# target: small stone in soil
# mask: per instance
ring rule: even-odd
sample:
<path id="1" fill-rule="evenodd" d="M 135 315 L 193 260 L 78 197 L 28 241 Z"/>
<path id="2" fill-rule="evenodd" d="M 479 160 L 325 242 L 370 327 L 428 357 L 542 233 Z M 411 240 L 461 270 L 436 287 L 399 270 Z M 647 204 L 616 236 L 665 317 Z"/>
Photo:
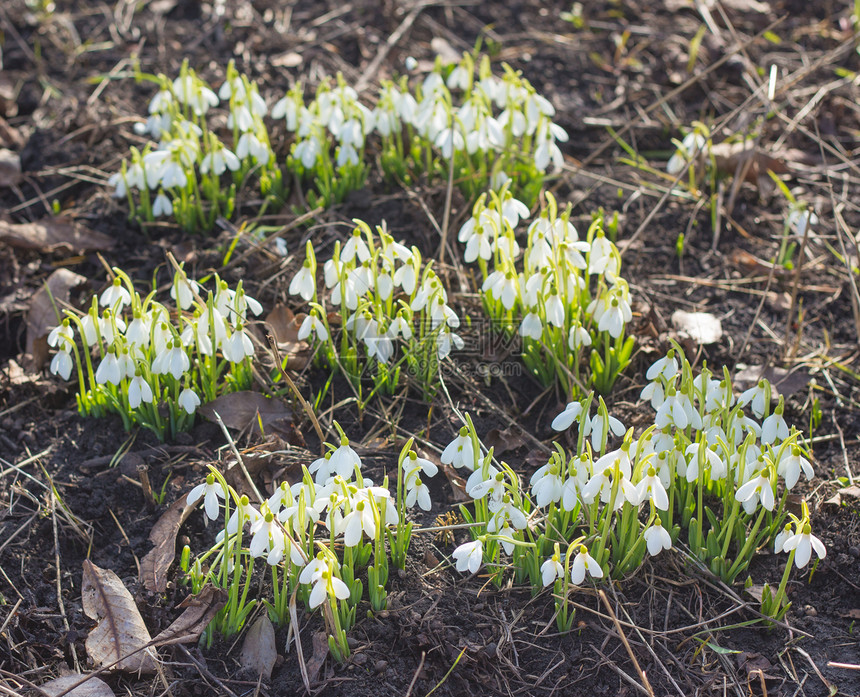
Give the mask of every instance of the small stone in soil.
<path id="1" fill-rule="evenodd" d="M 379 673 L 384 672 L 388 666 L 388 662 L 384 660 L 378 660 L 374 665 L 374 670 Z"/>
<path id="2" fill-rule="evenodd" d="M 813 617 L 817 616 L 817 611 L 814 607 L 810 605 L 805 605 L 804 608 L 805 615 L 809 617 Z"/>
<path id="3" fill-rule="evenodd" d="M 860 558 L 860 547 L 854 546 L 850 546 L 852 547 L 849 547 L 848 551 L 851 556 L 855 558 Z"/>

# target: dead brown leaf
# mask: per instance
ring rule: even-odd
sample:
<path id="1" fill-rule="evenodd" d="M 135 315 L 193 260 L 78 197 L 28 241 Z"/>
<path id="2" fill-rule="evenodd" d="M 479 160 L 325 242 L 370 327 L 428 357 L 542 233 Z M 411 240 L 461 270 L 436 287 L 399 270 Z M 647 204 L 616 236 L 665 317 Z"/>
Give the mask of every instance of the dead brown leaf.
<path id="1" fill-rule="evenodd" d="M 329 651 L 329 647 L 326 633 L 321 631 L 313 633 L 312 640 L 312 655 L 307 664 L 307 671 L 310 682 L 315 684 Z"/>
<path id="2" fill-rule="evenodd" d="M 149 647 L 151 638 L 131 595 L 114 571 L 100 568 L 86 559 L 83 564 L 82 603 L 85 614 L 98 622 L 87 638 L 85 646 L 88 654 L 97 668 L 145 673 L 155 672 L 155 661 Z"/>
<path id="3" fill-rule="evenodd" d="M 156 546 L 141 559 L 140 572 L 140 580 L 149 591 L 159 593 L 164 592 L 167 587 L 167 573 L 175 558 L 176 537 L 181 526 L 194 509 L 186 504 L 186 496 L 182 496 L 170 506 L 152 528 L 148 539 Z"/>
<path id="4" fill-rule="evenodd" d="M 298 343 L 298 337 L 297 337 L 299 326 L 296 322 L 296 318 L 293 312 L 284 304 L 278 303 L 265 318 L 265 324 L 269 326 L 278 344 L 288 343 Z"/>
<path id="5" fill-rule="evenodd" d="M 720 320 L 711 313 L 695 312 L 691 313 L 680 310 L 676 310 L 671 317 L 672 324 L 679 334 L 688 337 L 697 343 L 703 345 L 717 343 L 722 337 L 723 333 Z"/>
<path id="6" fill-rule="evenodd" d="M 271 674 L 277 659 L 274 628 L 271 621 L 266 614 L 261 614 L 249 628 L 242 646 L 239 660 L 242 667 L 247 670 L 253 675 L 262 677 L 267 680 L 271 679 Z"/>
<path id="7" fill-rule="evenodd" d="M 51 329 L 58 324 L 61 315 L 58 314 L 62 304 L 68 303 L 71 289 L 83 284 L 88 279 L 63 267 L 54 271 L 48 278 L 44 286 L 37 291 L 31 299 L 27 315 L 27 325 L 26 353 L 32 355 L 36 368 L 41 368 L 48 356 L 48 350 L 46 338 Z"/>
<path id="8" fill-rule="evenodd" d="M 525 443 L 525 439 L 522 433 L 516 429 L 511 428 L 503 430 L 495 429 L 491 429 L 486 435 L 484 439 L 484 443 L 487 448 L 493 447 L 495 456 L 500 455 L 505 452 L 517 449 Z"/>
<path id="9" fill-rule="evenodd" d="M 41 220 L 36 222 L 16 224 L 0 220 L 0 241 L 17 248 L 41 251 L 45 253 L 59 251 L 69 252 L 104 251 L 114 248 L 114 240 L 106 235 L 92 230 L 66 217 L 54 217 Z"/>
<path id="10" fill-rule="evenodd" d="M 809 382 L 809 372 L 801 368 L 791 371 L 778 367 L 772 366 L 762 369 L 762 366 L 749 366 L 737 372 L 733 379 L 733 385 L 738 391 L 743 391 L 757 384 L 760 379 L 767 379 L 775 390 L 774 400 L 780 395 L 787 398 L 804 388 Z"/>
<path id="11" fill-rule="evenodd" d="M 22 178 L 20 157 L 17 153 L 5 148 L 0 148 L 0 187 L 8 187 L 16 185 L 20 182 Z"/>
<path id="12" fill-rule="evenodd" d="M 717 171 L 721 174 L 732 176 L 743 173 L 744 181 L 760 187 L 765 180 L 773 187 L 772 182 L 767 174 L 768 170 L 778 174 L 790 171 L 784 160 L 789 151 L 769 154 L 760 149 L 750 140 L 734 142 L 724 142 L 713 146 L 710 151 L 713 157 Z"/>
<path id="13" fill-rule="evenodd" d="M 197 642 L 200 636 L 216 614 L 223 608 L 226 603 L 228 596 L 226 591 L 207 584 L 197 595 L 190 595 L 176 607 L 184 609 L 183 613 L 168 627 L 153 639 L 153 644 L 157 646 L 171 645 Z"/>
<path id="14" fill-rule="evenodd" d="M 250 427 L 264 434 L 266 430 L 272 429 L 287 440 L 292 429 L 292 412 L 282 400 L 268 398 L 260 393 L 249 391 L 241 391 L 223 395 L 210 402 L 199 407 L 198 411 L 206 418 L 212 421 L 218 421 L 215 417 L 216 411 L 228 428 L 243 430 Z"/>
<path id="15" fill-rule="evenodd" d="M 97 677 L 88 677 L 82 674 L 70 674 L 49 681 L 39 686 L 40 690 L 51 697 L 107 697 L 115 697 L 114 693 L 106 683 Z"/>
<path id="16" fill-rule="evenodd" d="M 448 465 L 441 465 L 440 467 L 449 483 L 451 487 L 452 497 L 455 502 L 463 502 L 473 500 L 465 491 L 466 481 L 457 472 L 454 468 Z"/>

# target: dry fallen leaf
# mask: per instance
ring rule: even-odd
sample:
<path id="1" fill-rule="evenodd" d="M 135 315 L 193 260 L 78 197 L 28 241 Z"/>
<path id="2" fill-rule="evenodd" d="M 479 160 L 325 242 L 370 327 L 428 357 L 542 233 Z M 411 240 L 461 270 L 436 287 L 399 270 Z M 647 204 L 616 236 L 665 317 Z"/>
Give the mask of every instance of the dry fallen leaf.
<path id="1" fill-rule="evenodd" d="M 22 179 L 20 158 L 18 154 L 5 148 L 0 148 L 0 187 L 9 187 L 18 184 Z"/>
<path id="2" fill-rule="evenodd" d="M 309 680 L 312 684 L 316 682 L 329 651 L 327 636 L 325 632 L 315 632 L 312 637 L 312 656 L 307 662 L 307 669 Z"/>
<path id="3" fill-rule="evenodd" d="M 277 658 L 274 628 L 271 621 L 266 614 L 261 614 L 249 628 L 243 643 L 239 659 L 242 667 L 254 675 L 269 680 Z"/>
<path id="4" fill-rule="evenodd" d="M 155 661 L 149 647 L 151 638 L 131 595 L 117 575 L 113 571 L 100 568 L 86 559 L 83 564 L 82 603 L 85 614 L 98 622 L 87 638 L 85 646 L 88 654 L 97 668 L 146 673 L 155 672 Z"/>
<path id="5" fill-rule="evenodd" d="M 157 646 L 171 645 L 196 642 L 202 633 L 217 613 L 223 608 L 227 601 L 228 595 L 226 591 L 207 584 L 196 596 L 189 596 L 176 607 L 184 609 L 183 613 L 167 628 L 153 639 L 153 644 Z"/>
<path id="6" fill-rule="evenodd" d="M 155 524 L 150 532 L 149 539 L 155 546 L 141 561 L 140 570 L 141 581 L 149 591 L 160 593 L 165 591 L 167 587 L 167 573 L 175 558 L 176 537 L 182 524 L 194 508 L 186 505 L 186 495 L 182 497 L 174 502 Z"/>
<path id="7" fill-rule="evenodd" d="M 492 447 L 496 456 L 508 451 L 515 450 L 525 443 L 525 439 L 522 433 L 515 429 L 491 429 L 486 435 L 484 439 L 484 445 L 488 448 Z"/>
<path id="8" fill-rule="evenodd" d="M 68 303 L 71 289 L 86 282 L 86 278 L 67 269 L 60 268 L 54 271 L 48 278 L 45 285 L 36 292 L 31 299 L 27 315 L 27 322 L 26 353 L 32 355 L 36 367 L 40 368 L 44 363 L 48 354 L 46 338 L 51 329 L 58 324 L 58 313 L 63 303 Z"/>
<path id="9" fill-rule="evenodd" d="M 682 335 L 688 337 L 697 343 L 703 345 L 717 343 L 721 339 L 723 334 L 720 320 L 710 313 L 695 312 L 691 313 L 680 310 L 673 312 L 671 320 L 673 327 Z"/>
<path id="10" fill-rule="evenodd" d="M 114 248 L 114 240 L 106 235 L 92 230 L 66 217 L 54 217 L 30 223 L 15 224 L 0 220 L 0 240 L 13 247 L 47 252 L 62 251 L 71 252 L 104 251 Z"/>
<path id="11" fill-rule="evenodd" d="M 767 173 L 768 169 L 778 175 L 789 171 L 784 159 L 785 153 L 779 153 L 779 159 L 765 152 L 759 148 L 750 140 L 734 142 L 724 142 L 713 146 L 710 151 L 713 157 L 717 171 L 722 174 L 733 176 L 737 174 L 744 174 L 744 180 L 758 187 L 764 179 L 772 184 Z"/>
<path id="12" fill-rule="evenodd" d="M 294 313 L 284 304 L 278 303 L 266 317 L 264 323 L 269 326 L 278 344 L 291 343 L 298 343 L 298 337 L 297 337 L 299 326 L 296 321 Z"/>
<path id="13" fill-rule="evenodd" d="M 88 677 L 82 674 L 70 674 L 49 681 L 39 686 L 40 690 L 51 697 L 107 697 L 115 697 L 114 693 L 106 683 L 97 677 Z"/>
<path id="14" fill-rule="evenodd" d="M 250 426 L 258 430 L 262 427 L 263 433 L 271 428 L 288 440 L 292 425 L 292 412 L 282 400 L 268 398 L 260 393 L 248 391 L 241 391 L 223 395 L 210 402 L 199 407 L 198 411 L 207 419 L 217 422 L 216 411 L 228 428 L 243 430 Z"/>
<path id="15" fill-rule="evenodd" d="M 768 367 L 764 369 L 760 366 L 748 366 L 737 372 L 732 380 L 735 389 L 742 392 L 758 383 L 760 379 L 767 379 L 775 390 L 774 399 L 781 395 L 787 398 L 804 388 L 809 382 L 809 372 L 803 369 L 798 369 L 790 371 L 779 367 Z"/>

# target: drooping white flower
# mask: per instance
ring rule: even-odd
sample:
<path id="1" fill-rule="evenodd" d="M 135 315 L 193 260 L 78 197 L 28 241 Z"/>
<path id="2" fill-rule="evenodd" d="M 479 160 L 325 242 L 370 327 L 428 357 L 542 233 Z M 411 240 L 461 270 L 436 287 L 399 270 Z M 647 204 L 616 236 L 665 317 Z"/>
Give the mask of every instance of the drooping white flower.
<path id="1" fill-rule="evenodd" d="M 309 264 L 305 264 L 300 270 L 292 279 L 289 288 L 290 295 L 298 295 L 306 301 L 310 301 L 314 297 L 315 291 L 315 280 Z"/>
<path id="2" fill-rule="evenodd" d="M 136 375 L 129 381 L 128 390 L 128 395 L 129 407 L 133 409 L 137 409 L 141 403 L 152 403 L 154 395 L 150 386 L 146 380 L 141 375 Z"/>
<path id="3" fill-rule="evenodd" d="M 357 453 L 350 447 L 348 439 L 344 436 L 341 440 L 341 445 L 332 453 L 330 461 L 330 466 L 333 471 L 348 481 L 352 476 L 356 467 L 361 468 L 361 461 Z"/>
<path id="4" fill-rule="evenodd" d="M 820 560 L 826 558 L 826 548 L 818 537 L 811 534 L 811 527 L 808 522 L 803 524 L 802 531 L 797 533 L 785 540 L 782 548 L 784 552 L 789 552 L 796 549 L 794 560 L 797 568 L 802 568 L 806 566 L 811 558 L 813 549 Z"/>
<path id="5" fill-rule="evenodd" d="M 303 341 L 309 338 L 315 332 L 319 341 L 326 341 L 328 338 L 328 332 L 324 323 L 317 316 L 316 312 L 313 311 L 306 316 L 301 325 L 297 334 L 297 340 Z"/>
<path id="6" fill-rule="evenodd" d="M 96 372 L 96 382 L 99 384 L 109 383 L 115 385 L 119 385 L 122 378 L 122 372 L 119 361 L 115 353 L 111 351 L 103 358 Z"/>
<path id="7" fill-rule="evenodd" d="M 456 567 L 457 571 L 463 572 L 467 570 L 471 573 L 476 573 L 482 564 L 483 558 L 483 542 L 479 539 L 472 542 L 463 544 L 457 547 L 453 552 L 453 556 L 456 561 Z"/>
<path id="8" fill-rule="evenodd" d="M 575 401 L 567 404 L 564 410 L 556 416 L 552 422 L 551 427 L 557 431 L 564 431 L 571 427 L 574 422 L 578 421 L 582 413 L 583 406 L 581 402 Z"/>
<path id="9" fill-rule="evenodd" d="M 554 554 L 551 558 L 547 559 L 541 566 L 541 574 L 543 586 L 546 587 L 554 583 L 558 579 L 564 577 L 564 566 L 560 563 L 558 554 Z"/>
<path id="10" fill-rule="evenodd" d="M 120 313 L 125 306 L 130 303 L 131 299 L 128 291 L 122 283 L 120 278 L 115 278 L 111 285 L 102 293 L 99 299 L 99 305 L 110 308 L 115 313 Z"/>
<path id="11" fill-rule="evenodd" d="M 775 503 L 775 499 L 772 485 L 769 476 L 769 471 L 766 469 L 761 471 L 759 475 L 751 479 L 736 491 L 735 498 L 738 502 L 742 503 L 746 512 L 751 515 L 755 510 L 757 503 L 760 501 L 763 508 L 769 511 L 773 510 Z"/>
<path id="12" fill-rule="evenodd" d="M 456 468 L 465 467 L 471 471 L 474 470 L 475 462 L 475 455 L 471 438 L 467 427 L 463 426 L 455 439 L 448 444 L 441 454 L 440 459 L 443 464 L 451 465 Z"/>
<path id="13" fill-rule="evenodd" d="M 62 347 L 53 357 L 50 366 L 50 371 L 52 374 L 59 375 L 65 380 L 69 380 L 74 363 L 71 355 L 66 347 Z"/>
<path id="14" fill-rule="evenodd" d="M 651 556 L 657 556 L 661 551 L 671 549 L 672 545 L 671 537 L 669 533 L 663 526 L 659 518 L 657 518 L 652 526 L 647 529 L 643 534 L 647 547 L 648 551 Z"/>
<path id="15" fill-rule="evenodd" d="M 682 170 L 686 164 L 703 151 L 706 146 L 706 141 L 704 137 L 696 131 L 692 131 L 686 135 L 675 152 L 668 161 L 666 167 L 668 173 L 673 176 L 677 176 Z"/>
<path id="16" fill-rule="evenodd" d="M 180 407 L 181 407 L 190 415 L 195 413 L 196 409 L 201 403 L 200 399 L 196 392 L 187 386 L 180 394 L 177 401 Z"/>
<path id="17" fill-rule="evenodd" d="M 219 514 L 220 506 L 218 499 L 225 499 L 225 493 L 221 483 L 217 481 L 214 475 L 209 473 L 204 482 L 194 487 L 188 494 L 186 498 L 186 505 L 192 506 L 203 497 L 205 514 L 212 520 L 216 520 Z"/>
<path id="18" fill-rule="evenodd" d="M 603 570 L 599 563 L 590 555 L 588 550 L 584 545 L 580 545 L 579 551 L 576 555 L 571 566 L 571 582 L 575 585 L 580 585 L 584 580 L 587 574 L 596 579 L 602 578 L 604 574 Z"/>
<path id="19" fill-rule="evenodd" d="M 795 486 L 802 471 L 808 480 L 812 479 L 814 475 L 813 469 L 809 461 L 804 457 L 800 448 L 795 445 L 791 445 L 782 450 L 783 454 L 779 459 L 777 463 L 777 473 L 784 478 L 786 488 L 790 490 Z"/>

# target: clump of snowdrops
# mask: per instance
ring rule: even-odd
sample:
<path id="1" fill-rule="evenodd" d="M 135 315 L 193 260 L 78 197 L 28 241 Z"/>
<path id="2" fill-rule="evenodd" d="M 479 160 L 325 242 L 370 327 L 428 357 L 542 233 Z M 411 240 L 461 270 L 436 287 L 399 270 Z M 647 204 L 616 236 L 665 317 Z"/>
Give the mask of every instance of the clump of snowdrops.
<path id="1" fill-rule="evenodd" d="M 355 226 L 344 243 L 336 242 L 332 256 L 323 265 L 321 287 L 313 245 L 308 241 L 303 266 L 291 280 L 289 292 L 307 301 L 309 309 L 299 328 L 298 338 L 316 345 L 318 360 L 333 370 L 339 370 L 352 381 L 362 405 L 376 393 L 393 394 L 398 387 L 404 366 L 428 399 L 435 393 L 440 362 L 446 359 L 452 350 L 463 346 L 463 341 L 454 331 L 461 324 L 458 316 L 448 304 L 447 291 L 429 263 L 424 263 L 416 246 L 410 249 L 395 241 L 382 225 L 374 231 L 364 221 L 354 220 Z M 373 386 L 369 393 L 364 392 L 362 378 L 370 375 Z"/>
<path id="2" fill-rule="evenodd" d="M 621 258 L 617 249 L 604 230 L 602 216 L 595 217 L 583 239 L 570 221 L 570 206 L 560 211 L 554 197 L 547 192 L 540 213 L 529 222 L 529 208 L 510 193 L 506 182 L 499 191 L 482 194 L 474 205 L 471 216 L 460 229 L 457 239 L 465 245 L 464 260 L 479 265 L 482 281 L 483 306 L 496 331 L 511 336 L 518 334 L 522 340 L 524 362 L 532 374 L 545 385 L 559 383 L 568 395 L 577 395 L 590 386 L 605 395 L 629 362 L 634 344 L 634 337 L 625 337 L 626 327 L 632 318 L 628 284 L 620 275 Z M 527 224 L 527 241 L 523 250 L 517 239 L 517 229 Z"/>
<path id="3" fill-rule="evenodd" d="M 230 218 L 235 210 L 237 192 L 255 185 L 263 200 L 262 208 L 284 200 L 286 172 L 300 182 L 308 205 L 327 207 L 344 199 L 348 193 L 364 186 L 369 168 L 368 139 L 378 137 L 379 162 L 387 177 L 409 185 L 420 176 L 447 180 L 452 169 L 456 183 L 470 199 L 493 182 L 510 179 L 515 190 L 528 201 L 534 201 L 550 166 L 557 168 L 564 162 L 558 144 L 568 139 L 565 131 L 551 120 L 555 110 L 521 75 L 505 65 L 503 77 L 494 76 L 486 56 L 476 70 L 474 57 L 467 54 L 457 66 L 444 66 L 438 60 L 433 71 L 411 89 L 405 76 L 397 82 L 383 83 L 373 108 L 362 104 L 356 91 L 340 75 L 322 80 L 313 98 L 306 102 L 302 83 L 297 83 L 269 109 L 258 85 L 229 63 L 225 80 L 217 92 L 184 63 L 178 77 L 138 75 L 160 86 L 149 104 L 146 122 L 137 124 L 136 131 L 153 139 L 141 149 L 135 148 L 109 180 L 117 198 L 127 198 L 131 217 L 143 222 L 172 217 L 187 231 L 210 230 L 219 217 Z M 282 121 L 292 141 L 282 147 L 272 141 L 273 123 Z"/>
<path id="4" fill-rule="evenodd" d="M 215 275 L 213 288 L 207 291 L 177 267 L 170 292 L 171 304 L 159 303 L 154 289 L 142 298 L 127 273 L 115 267 L 108 287 L 93 300 L 85 314 L 65 309 L 65 318 L 48 335 L 48 344 L 57 350 L 50 365 L 51 372 L 69 380 L 74 370 L 78 379 L 77 403 L 80 414 L 98 417 L 111 413 L 119 414 L 127 431 L 137 424 L 149 429 L 162 440 L 192 427 L 200 400 L 208 402 L 225 393 L 246 389 L 251 385 L 254 344 L 248 331 L 249 312 L 257 316 L 262 310 L 260 304 L 245 293 L 240 282 L 234 290 Z"/>
<path id="5" fill-rule="evenodd" d="M 270 497 L 251 504 L 249 497 L 234 490 L 214 466 L 204 481 L 188 492 L 187 505 L 202 503 L 207 519 L 224 521 L 211 549 L 192 559 L 189 551 L 182 555 L 182 570 L 195 593 L 208 582 L 227 591 L 229 600 L 206 630 L 210 641 L 215 633 L 229 638 L 240 631 L 248 615 L 259 602 L 264 604 L 271 619 L 280 627 L 289 624 L 291 607 L 296 598 L 310 611 L 320 608 L 327 628 L 329 647 L 336 660 L 345 660 L 350 653 L 346 633 L 355 623 L 358 606 L 366 597 L 371 613 L 386 609 L 389 562 L 403 569 L 413 527 L 407 520 L 407 509 L 416 505 L 429 510 L 430 502 L 426 480 L 436 474 L 437 466 L 415 453 L 412 438 L 403 445 L 398 461 L 394 493 L 386 476 L 379 486 L 362 475 L 362 461 L 337 423 L 338 444 L 326 444 L 327 454 L 302 468 L 302 479 L 291 485 L 287 482 L 275 483 Z M 263 559 L 271 573 L 272 597 L 259 599 L 252 591 L 253 568 L 258 559 Z M 366 595 L 364 582 L 358 577 L 366 571 Z"/>
<path id="6" fill-rule="evenodd" d="M 814 474 L 800 433 L 785 422 L 783 398 L 773 403 L 771 385 L 765 380 L 736 396 L 727 372 L 717 378 L 706 368 L 695 376 L 680 347 L 675 346 L 647 370 L 648 384 L 641 395 L 655 410 L 654 423 L 636 437 L 592 395 L 571 403 L 552 421 L 555 431 L 577 426 L 576 447 L 570 453 L 558 442 L 547 462 L 532 475 L 528 494 L 513 469 L 483 451 L 470 419 L 442 455 L 442 462 L 471 470 L 465 490 L 474 500 L 472 507 L 460 507 L 466 520 L 478 524 L 470 529 L 473 540 L 454 551 L 458 570 L 476 572 L 483 563 L 498 584 L 510 565 L 518 582 L 527 581 L 534 589 L 554 585 L 559 629 L 569 631 L 573 618 L 568 602 L 568 590 L 589 578 L 620 578 L 637 569 L 647 554 L 655 557 L 685 540 L 689 553 L 729 584 L 745 573 L 755 553 L 765 545 L 791 556 L 776 592 L 765 588 L 761 611 L 771 617 L 782 618 L 788 606 L 784 590 L 792 567 L 805 568 L 814 553 L 821 559 L 827 554 L 822 542 L 812 534 L 808 507 L 797 517 L 786 510 L 787 499 L 802 475 L 810 480 Z"/>

